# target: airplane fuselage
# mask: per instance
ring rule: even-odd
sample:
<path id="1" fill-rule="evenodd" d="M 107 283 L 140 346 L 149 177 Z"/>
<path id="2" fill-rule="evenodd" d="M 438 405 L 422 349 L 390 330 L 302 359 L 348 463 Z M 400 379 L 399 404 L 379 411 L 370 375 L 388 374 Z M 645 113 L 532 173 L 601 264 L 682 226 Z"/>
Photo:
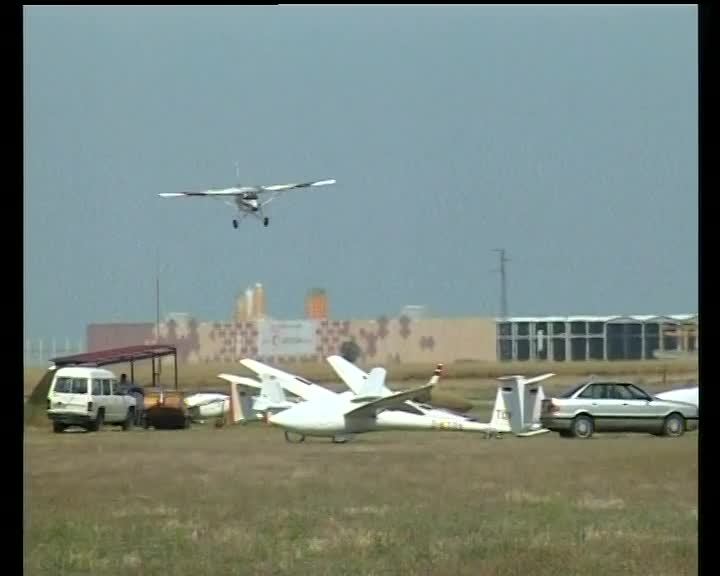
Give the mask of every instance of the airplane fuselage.
<path id="1" fill-rule="evenodd" d="M 260 209 L 259 205 L 259 201 L 257 195 L 253 195 L 249 197 L 243 196 L 238 196 L 236 199 L 236 204 L 239 210 L 243 212 L 258 212 Z"/>
<path id="2" fill-rule="evenodd" d="M 273 425 L 304 436 L 332 437 L 343 435 L 385 430 L 445 430 L 490 432 L 494 429 L 490 425 L 452 417 L 440 417 L 417 414 L 396 410 L 385 410 L 374 416 L 344 416 L 346 412 L 356 405 L 342 398 L 338 398 L 336 402 L 331 400 L 318 405 L 309 402 L 300 404 L 270 417 L 269 422 Z"/>

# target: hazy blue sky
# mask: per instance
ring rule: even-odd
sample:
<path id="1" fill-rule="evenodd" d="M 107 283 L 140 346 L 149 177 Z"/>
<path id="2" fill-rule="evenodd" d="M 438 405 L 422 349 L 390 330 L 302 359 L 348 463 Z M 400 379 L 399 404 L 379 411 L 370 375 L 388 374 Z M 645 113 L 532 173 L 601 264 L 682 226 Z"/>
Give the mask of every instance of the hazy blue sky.
<path id="1" fill-rule="evenodd" d="M 25 337 L 83 337 L 87 322 L 154 320 L 155 251 L 161 254 L 162 312 L 185 311 L 211 321 L 229 319 L 236 293 L 257 280 L 266 286 L 269 311 L 276 317 L 301 318 L 306 290 L 317 285 L 329 291 L 333 316 L 341 318 L 396 314 L 404 304 L 425 304 L 436 315 L 495 315 L 498 311 L 497 246 L 508 250 L 509 309 L 514 314 L 672 313 L 697 311 L 698 239 L 697 9 L 691 6 L 577 7 L 440 6 L 288 7 L 37 7 L 25 9 Z M 337 178 L 337 186 L 292 192 L 269 206 L 270 227 L 248 220 L 234 231 L 230 206 L 210 199 L 161 200 L 156 193 L 234 184 L 237 159 L 243 184 Z"/>

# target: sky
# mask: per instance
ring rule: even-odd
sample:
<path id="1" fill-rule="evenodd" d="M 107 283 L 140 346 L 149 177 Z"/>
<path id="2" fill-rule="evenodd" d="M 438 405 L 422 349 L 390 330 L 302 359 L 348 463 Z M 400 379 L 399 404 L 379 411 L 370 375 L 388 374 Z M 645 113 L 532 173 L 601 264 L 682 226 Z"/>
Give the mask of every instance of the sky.
<path id="1" fill-rule="evenodd" d="M 276 318 L 301 318 L 307 291 L 317 286 L 328 291 L 332 318 L 396 316 L 405 304 L 424 304 L 434 316 L 494 316 L 499 313 L 500 287 L 497 247 L 507 250 L 508 311 L 511 315 L 696 313 L 698 306 L 698 90 L 697 7 L 693 6 L 319 6 L 24 7 L 24 322 L 26 338 L 83 338 L 87 323 L 155 320 L 155 277 L 159 270 L 162 314 L 186 311 L 201 320 L 229 321 L 237 294 L 256 282 L 264 283 L 268 312 Z M 271 184 L 335 178 L 335 186 L 291 191 L 268 206 L 269 227 L 249 218 L 233 229 L 233 208 L 212 198 L 163 199 L 157 193 L 247 184 Z"/>

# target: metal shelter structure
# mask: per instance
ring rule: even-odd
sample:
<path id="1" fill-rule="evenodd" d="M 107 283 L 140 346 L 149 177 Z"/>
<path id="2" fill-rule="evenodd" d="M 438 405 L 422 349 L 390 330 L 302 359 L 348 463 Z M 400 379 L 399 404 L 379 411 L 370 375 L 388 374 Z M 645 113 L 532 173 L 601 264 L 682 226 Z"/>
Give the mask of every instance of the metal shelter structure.
<path id="1" fill-rule="evenodd" d="M 150 359 L 152 363 L 152 387 L 158 385 L 159 375 L 156 369 L 156 359 L 172 355 L 174 359 L 174 381 L 175 389 L 178 390 L 177 369 L 177 348 L 169 345 L 139 345 L 127 347 L 110 349 L 50 359 L 56 368 L 72 366 L 80 366 L 97 367 L 115 364 L 130 363 L 131 381 L 134 381 L 134 362 Z"/>

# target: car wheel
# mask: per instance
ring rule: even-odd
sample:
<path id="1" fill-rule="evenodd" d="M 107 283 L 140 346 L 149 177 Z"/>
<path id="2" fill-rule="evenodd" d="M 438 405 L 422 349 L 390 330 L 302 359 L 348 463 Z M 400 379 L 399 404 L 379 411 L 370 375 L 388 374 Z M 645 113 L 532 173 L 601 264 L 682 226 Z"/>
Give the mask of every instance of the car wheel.
<path id="1" fill-rule="evenodd" d="M 125 419 L 122 425 L 122 430 L 125 431 L 132 429 L 135 419 L 135 413 L 133 408 L 129 408 Z"/>
<path id="2" fill-rule="evenodd" d="M 571 430 L 573 436 L 579 438 L 588 439 L 594 434 L 594 423 L 591 417 L 584 415 L 579 415 L 573 420 Z"/>
<path id="3" fill-rule="evenodd" d="M 685 430 L 685 419 L 679 414 L 673 413 L 666 418 L 663 424 L 663 436 L 678 437 L 682 436 Z"/>
<path id="4" fill-rule="evenodd" d="M 99 410 L 95 420 L 92 424 L 90 428 L 91 431 L 98 432 L 102 429 L 104 422 L 104 410 Z"/>

